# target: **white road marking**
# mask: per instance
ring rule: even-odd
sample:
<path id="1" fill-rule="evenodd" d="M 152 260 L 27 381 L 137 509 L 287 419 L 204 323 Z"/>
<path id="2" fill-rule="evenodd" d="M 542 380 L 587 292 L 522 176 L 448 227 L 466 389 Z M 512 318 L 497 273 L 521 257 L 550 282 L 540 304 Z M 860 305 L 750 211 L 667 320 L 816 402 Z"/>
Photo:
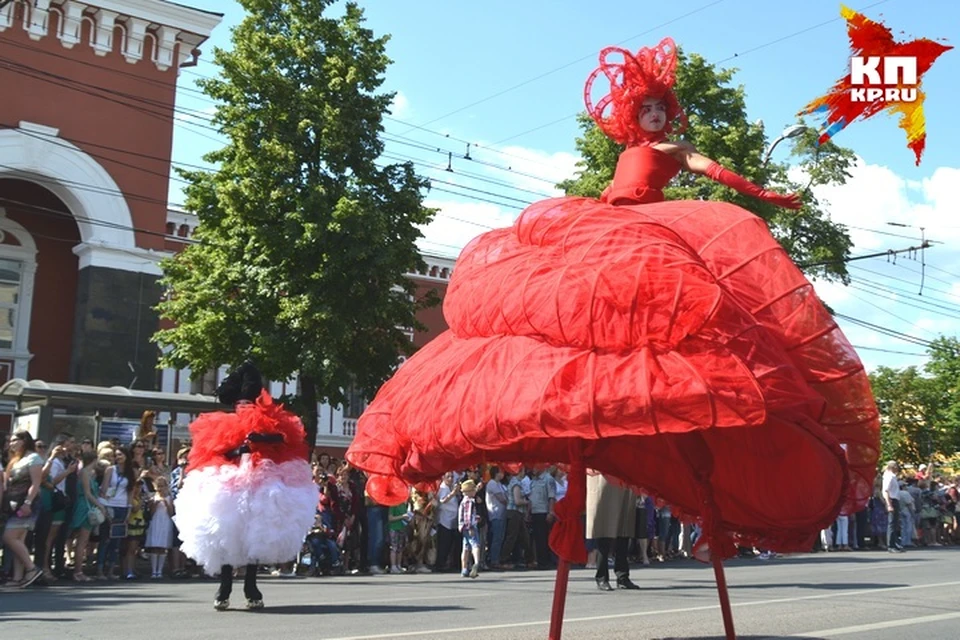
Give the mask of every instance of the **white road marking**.
<path id="1" fill-rule="evenodd" d="M 825 630 L 815 631 L 807 633 L 795 634 L 796 636 L 805 637 L 831 637 L 898 627 L 915 625 L 954 619 L 960 618 L 960 613 L 946 613 L 912 618 L 902 619 L 837 628 Z"/>
<path id="2" fill-rule="evenodd" d="M 393 638 L 413 637 L 429 635 L 446 635 L 548 625 L 550 620 L 533 621 L 440 629 L 425 629 L 407 632 L 393 632 L 384 634 L 338 637 L 329 640 L 379 640 Z M 891 587 L 881 587 L 872 589 L 846 592 L 842 591 L 833 591 L 829 593 L 795 597 L 732 603 L 733 608 L 797 602 L 822 599 L 834 599 L 844 597 L 920 589 L 959 586 L 960 581 L 949 582 Z M 646 611 L 572 618 L 565 618 L 564 624 L 652 616 L 715 610 L 719 609 L 719 605 L 699 606 L 666 610 Z M 822 632 L 800 634 L 808 636 L 822 633 Z M 960 614 L 944 614 L 959 618 Z M 431 598 L 427 597 L 422 600 L 427 603 Z M 867 628 L 872 625 L 862 625 Z"/>

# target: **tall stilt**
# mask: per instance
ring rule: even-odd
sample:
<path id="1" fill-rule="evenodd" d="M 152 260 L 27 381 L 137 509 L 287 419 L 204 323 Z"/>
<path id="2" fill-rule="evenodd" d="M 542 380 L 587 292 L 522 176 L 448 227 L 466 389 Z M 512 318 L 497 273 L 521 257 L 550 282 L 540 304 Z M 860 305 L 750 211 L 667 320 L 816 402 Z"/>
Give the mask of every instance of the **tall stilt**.
<path id="1" fill-rule="evenodd" d="M 561 637 L 568 583 L 569 575 L 569 563 L 561 557 L 558 561 L 549 633 L 549 640 L 560 640 Z"/>
<path id="2" fill-rule="evenodd" d="M 722 561 L 718 554 L 712 554 L 712 562 L 715 574 L 722 615 L 726 636 L 726 640 L 736 640 L 732 613 Z"/>

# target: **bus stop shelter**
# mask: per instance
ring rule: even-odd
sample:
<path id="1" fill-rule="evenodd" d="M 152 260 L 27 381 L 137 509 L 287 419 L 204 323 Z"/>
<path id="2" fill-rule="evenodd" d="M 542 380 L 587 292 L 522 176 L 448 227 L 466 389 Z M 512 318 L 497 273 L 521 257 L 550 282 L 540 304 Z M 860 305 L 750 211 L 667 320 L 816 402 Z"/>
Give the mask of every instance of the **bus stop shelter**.
<path id="1" fill-rule="evenodd" d="M 69 431 L 78 437 L 89 437 L 97 443 L 105 434 L 105 428 L 110 425 L 131 425 L 139 422 L 139 417 L 146 409 L 157 412 L 156 427 L 163 427 L 164 421 L 160 418 L 166 416 L 166 447 L 169 451 L 174 439 L 185 439 L 186 425 L 199 413 L 227 409 L 212 396 L 131 389 L 120 387 L 103 387 L 62 383 L 50 383 L 40 380 L 13 379 L 0 386 L 0 400 L 15 404 L 14 429 L 26 428 L 37 438 L 49 440 L 62 431 Z"/>

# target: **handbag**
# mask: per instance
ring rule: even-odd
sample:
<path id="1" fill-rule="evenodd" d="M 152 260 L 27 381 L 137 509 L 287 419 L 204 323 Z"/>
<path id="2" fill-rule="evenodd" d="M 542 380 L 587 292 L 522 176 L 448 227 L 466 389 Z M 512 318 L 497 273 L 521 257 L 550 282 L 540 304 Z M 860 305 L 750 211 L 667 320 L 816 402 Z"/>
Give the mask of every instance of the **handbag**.
<path id="1" fill-rule="evenodd" d="M 100 508 L 91 507 L 88 512 L 87 518 L 89 523 L 92 528 L 96 528 L 105 522 L 105 516 L 102 510 L 98 509 Z"/>
<path id="2" fill-rule="evenodd" d="M 0 510 L 7 518 L 16 516 L 16 514 L 26 501 L 26 494 L 25 494 L 14 497 L 9 495 L 4 498 Z"/>
<path id="3" fill-rule="evenodd" d="M 54 489 L 51 494 L 51 508 L 52 512 L 68 511 L 72 504 L 70 498 L 62 491 L 58 489 Z"/>

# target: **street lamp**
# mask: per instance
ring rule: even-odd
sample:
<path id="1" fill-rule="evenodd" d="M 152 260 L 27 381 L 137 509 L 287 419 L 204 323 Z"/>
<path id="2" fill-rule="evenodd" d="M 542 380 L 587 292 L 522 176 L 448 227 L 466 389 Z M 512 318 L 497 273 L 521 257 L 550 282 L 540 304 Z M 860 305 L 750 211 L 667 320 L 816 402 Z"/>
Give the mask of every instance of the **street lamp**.
<path id="1" fill-rule="evenodd" d="M 767 165 L 776 146 L 785 139 L 797 137 L 808 129 L 806 125 L 796 124 L 785 129 L 778 138 L 774 140 L 765 153 L 763 160 L 763 166 Z"/>

